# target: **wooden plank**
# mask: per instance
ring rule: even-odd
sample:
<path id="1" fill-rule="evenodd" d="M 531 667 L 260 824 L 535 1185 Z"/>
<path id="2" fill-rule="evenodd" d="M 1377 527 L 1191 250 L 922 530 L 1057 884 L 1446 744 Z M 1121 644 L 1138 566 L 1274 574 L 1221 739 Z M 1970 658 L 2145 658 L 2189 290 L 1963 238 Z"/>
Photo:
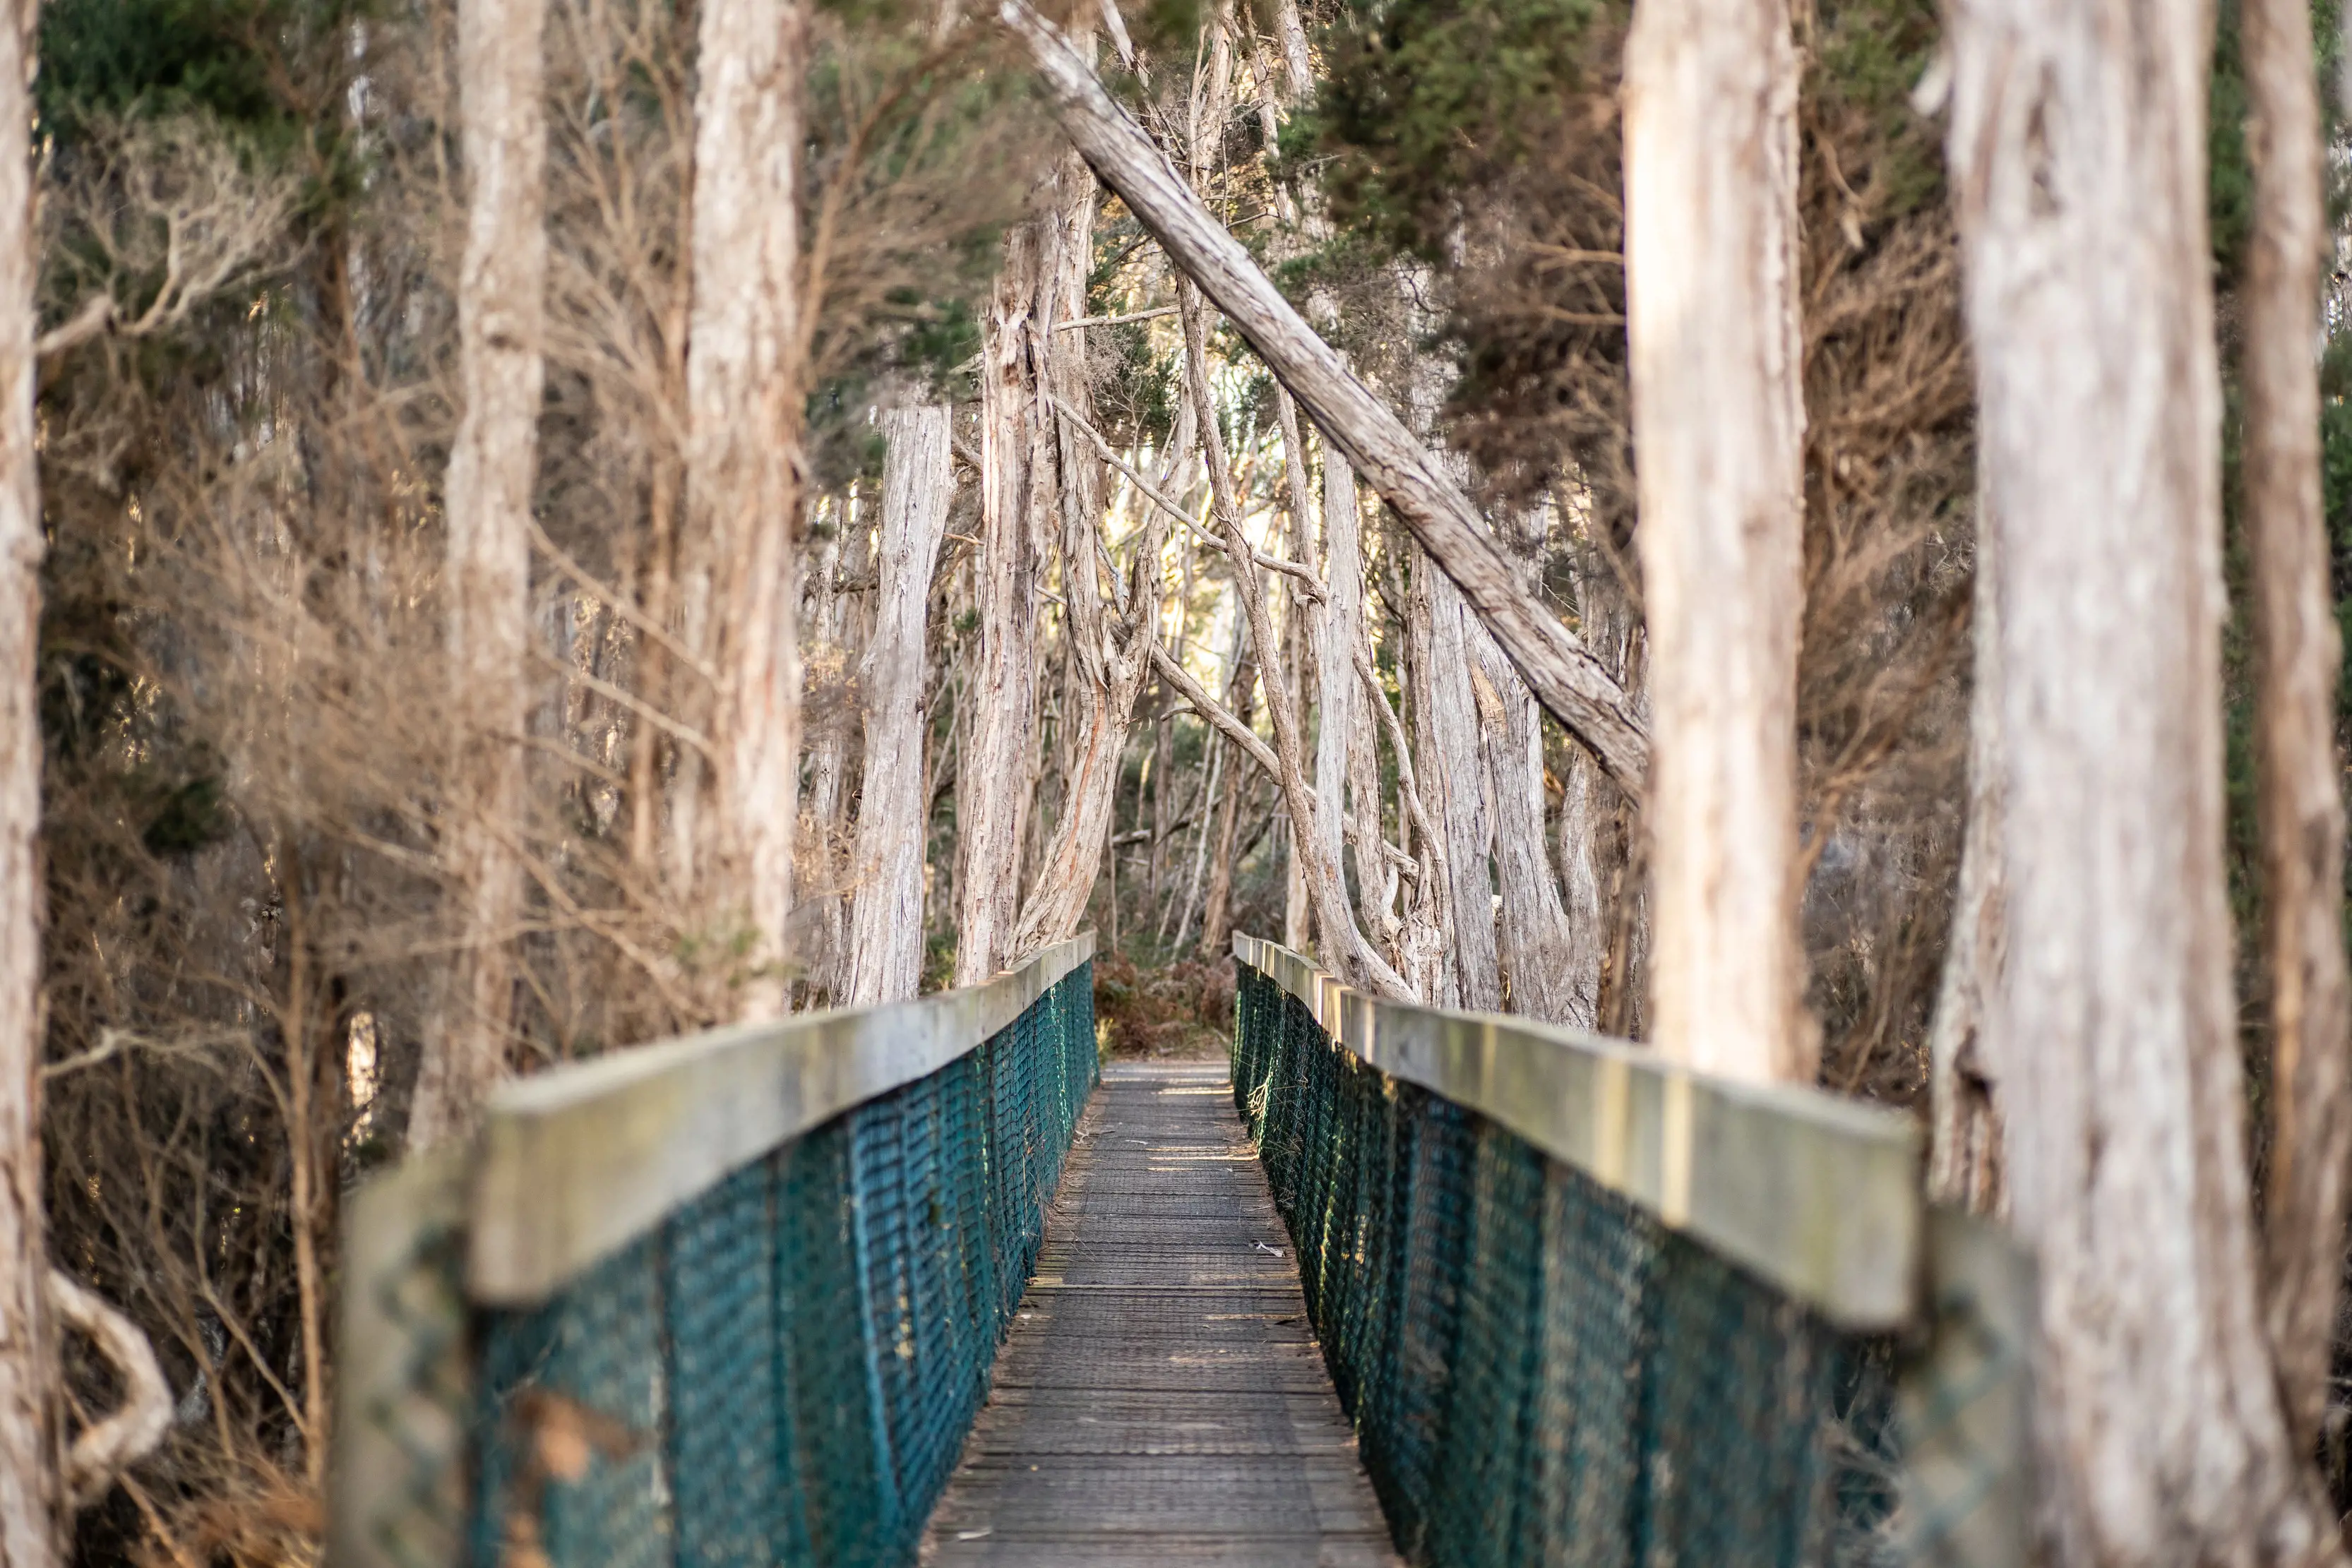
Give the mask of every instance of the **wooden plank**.
<path id="1" fill-rule="evenodd" d="M 997 1364 L 993 1390 L 929 1528 L 921 1560 L 950 1568 L 980 1564 L 1172 1563 L 1396 1568 L 1382 1519 L 1309 1325 L 1288 1239 L 1231 1104 L 1223 1067 L 1113 1064 L 1095 1096 L 1052 1214 L 1037 1271 Z"/>
<path id="2" fill-rule="evenodd" d="M 467 1283 L 474 1299 L 491 1305 L 530 1305 L 635 1239 L 735 1169 L 864 1102 L 938 1071 L 1006 1027 L 1056 982 L 1092 956 L 1094 937 L 1090 932 L 1055 946 L 987 985 L 889 1006 L 815 1013 L 764 1024 L 714 1030 L 618 1052 L 506 1084 L 486 1107 L 472 1182 Z"/>
<path id="3" fill-rule="evenodd" d="M 1925 1209 L 1919 1132 L 1910 1117 L 1806 1087 L 1745 1084 L 1693 1072 L 1632 1044 L 1518 1019 L 1450 1011 L 1382 1000 L 1348 988 L 1301 953 L 1236 933 L 1234 953 L 1306 1004 L 1328 1033 L 1369 1063 L 1482 1114 L 1745 1267 L 1844 1328 L 1877 1331 L 1916 1321 Z"/>

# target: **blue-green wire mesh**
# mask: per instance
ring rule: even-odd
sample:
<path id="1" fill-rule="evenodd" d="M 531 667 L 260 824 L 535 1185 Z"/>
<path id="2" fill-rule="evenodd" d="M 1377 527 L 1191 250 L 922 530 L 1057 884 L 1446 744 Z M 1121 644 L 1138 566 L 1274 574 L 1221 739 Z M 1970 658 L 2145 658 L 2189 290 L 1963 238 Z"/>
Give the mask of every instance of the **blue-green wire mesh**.
<path id="1" fill-rule="evenodd" d="M 477 1312 L 469 1554 L 478 1568 L 757 1568 L 776 1564 L 851 1568 L 907 1563 L 988 1388 L 993 1357 L 1041 1243 L 1045 1211 L 1097 1067 L 1089 964 L 1080 966 L 992 1040 L 932 1074 L 866 1103 L 740 1170 L 532 1311 Z"/>
<path id="2" fill-rule="evenodd" d="M 1303 1004 L 1262 973 L 1242 966 L 1234 1046 L 1234 1089 L 1295 1242 L 1311 1320 L 1398 1545 L 1411 1562 L 1465 1568 L 1570 1563 L 1578 1568 L 1777 1568 L 1885 1562 L 1895 1495 L 1887 1346 L 1837 1332 L 1798 1303 L 1502 1128 L 1420 1088 L 1391 1080 L 1330 1040 Z"/>

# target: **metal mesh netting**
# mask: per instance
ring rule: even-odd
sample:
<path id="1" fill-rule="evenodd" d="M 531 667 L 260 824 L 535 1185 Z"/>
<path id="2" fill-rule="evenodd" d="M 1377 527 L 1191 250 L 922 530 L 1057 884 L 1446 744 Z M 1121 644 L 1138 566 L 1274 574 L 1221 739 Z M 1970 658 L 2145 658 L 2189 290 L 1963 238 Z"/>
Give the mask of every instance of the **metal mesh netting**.
<path id="1" fill-rule="evenodd" d="M 744 1167 L 530 1312 L 480 1311 L 473 1326 L 478 1358 L 467 1556 L 481 1568 L 763 1568 L 769 1564 L 867 1565 L 912 1562 L 919 1532 L 987 1389 L 994 1353 L 1040 1244 L 1045 1211 L 1097 1068 L 1090 965 L 1080 965 L 996 1036 L 938 1071 L 866 1103 Z"/>
<path id="2" fill-rule="evenodd" d="M 1570 1563 L 1604 1568 L 1887 1562 L 1895 1496 L 1888 1347 L 1841 1333 L 1787 1297 L 1511 1133 L 1424 1090 L 1392 1079 L 1331 1040 L 1304 1005 L 1263 973 L 1240 966 L 1234 1089 L 1295 1242 L 1310 1314 L 1399 1547 L 1414 1562 L 1450 1565 Z"/>

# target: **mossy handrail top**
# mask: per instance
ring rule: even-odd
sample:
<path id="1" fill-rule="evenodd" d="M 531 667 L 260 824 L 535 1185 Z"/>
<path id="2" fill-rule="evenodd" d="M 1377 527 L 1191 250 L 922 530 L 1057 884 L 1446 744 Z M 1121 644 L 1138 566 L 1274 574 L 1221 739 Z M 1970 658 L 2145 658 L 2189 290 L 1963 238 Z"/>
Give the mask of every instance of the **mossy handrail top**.
<path id="1" fill-rule="evenodd" d="M 1347 987 L 1305 954 L 1236 933 L 1234 955 L 1297 998 L 1330 1038 L 1373 1067 L 1485 1116 L 1592 1178 L 1671 1228 L 1686 1232 L 1845 1329 L 1892 1329 L 1917 1320 L 1926 1218 L 1920 1132 L 1911 1116 L 1805 1086 L 1752 1084 L 1694 1071 L 1639 1046 L 1532 1020 L 1388 1002 Z"/>
<path id="2" fill-rule="evenodd" d="M 1056 982 L 1092 958 L 1096 940 L 1091 931 L 1048 947 L 987 983 L 898 1003 L 814 1012 L 761 1023 L 730 1026 L 616 1051 L 504 1084 L 490 1096 L 471 1143 L 466 1272 L 467 1295 L 484 1304 L 523 1307 L 539 1301 L 740 1167 L 862 1103 L 940 1070 L 1011 1025 Z"/>

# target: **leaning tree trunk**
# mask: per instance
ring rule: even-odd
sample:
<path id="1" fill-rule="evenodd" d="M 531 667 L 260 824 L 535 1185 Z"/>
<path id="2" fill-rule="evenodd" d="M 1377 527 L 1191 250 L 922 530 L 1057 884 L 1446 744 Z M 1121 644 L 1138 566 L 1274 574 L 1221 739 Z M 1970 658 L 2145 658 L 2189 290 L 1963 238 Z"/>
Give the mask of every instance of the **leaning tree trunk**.
<path id="1" fill-rule="evenodd" d="M 858 813 L 852 916 L 844 1000 L 850 1007 L 898 1000 L 918 994 L 924 952 L 923 871 L 927 817 L 922 761 L 929 715 L 926 709 L 925 620 L 935 561 L 946 528 L 952 491 L 950 410 L 934 403 L 883 414 L 886 452 L 873 634 L 865 659 L 865 766 Z"/>
<path id="2" fill-rule="evenodd" d="M 1576 636 L 1520 585 L 1468 498 L 1401 422 L 1307 325 L 1237 241 L 1176 175 L 1160 152 L 1103 88 L 1086 61 L 1026 0 L 999 0 L 998 17 L 1028 48 L 1066 135 L 1186 277 L 1222 310 L 1357 472 L 1371 482 L 1491 631 L 1540 701 L 1589 746 L 1627 793 L 1639 795 L 1649 767 L 1647 732 L 1626 694 Z"/>
<path id="3" fill-rule="evenodd" d="M 1802 590 L 1801 350 L 1797 315 L 1797 67 L 1787 0 L 1643 0 L 1624 48 L 1624 115 L 1628 335 L 1653 706 L 1653 754 L 1647 806 L 1653 856 L 1652 1037 L 1664 1052 L 1697 1067 L 1755 1081 L 1811 1079 L 1813 1055 L 1799 1027 L 1796 892 L 1795 690 Z"/>
<path id="4" fill-rule="evenodd" d="M 504 1074 L 514 979 L 509 946 L 522 900 L 522 868 L 516 857 L 523 800 L 522 739 L 530 697 L 529 533 L 536 477 L 537 424 L 544 376 L 542 343 L 547 265 L 544 212 L 547 131 L 541 94 L 545 0 L 466 0 L 458 6 L 458 66 L 464 163 L 469 183 L 467 241 L 458 285 L 459 372 L 464 406 L 446 479 L 450 670 L 461 747 L 448 864 L 458 909 L 460 947 L 438 1026 L 425 1040 L 408 1125 L 411 1146 L 426 1147 L 467 1123 L 488 1088 Z"/>
<path id="5" fill-rule="evenodd" d="M 1045 225 L 1034 218 L 1010 230 L 984 327 L 982 371 L 982 543 L 979 565 L 980 651 L 967 699 L 977 706 L 971 743 L 960 766 L 957 810 L 961 879 L 958 890 L 956 985 L 977 985 L 999 971 L 1010 956 L 1019 906 L 1021 858 L 1030 805 L 1029 773 L 1037 702 L 1037 599 L 1043 570 L 1045 515 L 1033 497 L 1033 471 L 1041 462 L 1043 441 L 1032 356 L 1040 335 L 1034 321 L 1041 290 Z"/>
<path id="6" fill-rule="evenodd" d="M 53 1525 L 58 1499 L 53 1417 L 56 1375 L 47 1302 L 38 1092 L 41 891 L 37 852 L 42 747 L 36 689 L 39 611 L 38 566 L 43 549 L 35 429 L 35 267 L 28 102 L 33 6 L 26 3 L 0 17 L 0 1561 L 12 1568 L 51 1568 L 58 1560 Z"/>
<path id="7" fill-rule="evenodd" d="M 802 340 L 798 295 L 798 166 L 808 19 L 797 0 L 705 0 L 699 23 L 692 241 L 692 301 L 688 330 L 688 485 L 690 514 L 709 570 L 718 617 L 716 724 L 717 831 L 709 910 L 716 918 L 742 920 L 751 941 L 730 1010 L 744 1020 L 773 1017 L 787 1008 L 783 934 L 792 904 L 801 694 L 793 538 L 801 498 Z"/>
<path id="8" fill-rule="evenodd" d="M 2352 1061 L 2347 1061 L 2347 992 L 2342 921 L 2345 819 L 2333 734 L 2341 643 L 2333 610 L 2320 476 L 2318 380 L 2311 346 L 2317 337 L 2324 232 L 2321 123 L 2307 0 L 2242 0 L 2242 50 L 2251 104 L 2247 135 L 2255 172 L 2253 223 L 2244 291 L 2245 505 L 2254 603 L 2261 831 L 2272 1057 L 2270 1142 L 2264 1224 L 2269 1323 L 2292 1434 L 2299 1448 L 2314 1452 L 2326 1414 L 2346 1218 L 2346 1163 L 2352 1155 Z"/>
<path id="9" fill-rule="evenodd" d="M 1985 526 L 1995 532 L 2007 964 L 1985 1025 L 2001 1076 L 2011 1220 L 2039 1254 L 2042 1302 L 2036 1417 L 2044 1527 L 2062 1561 L 2114 1564 L 2340 1562 L 2335 1524 L 2284 1408 L 2264 1323 L 2247 1173 L 2223 851 L 2220 402 L 2207 222 L 2206 99 L 2212 19 L 2207 0 L 1952 0 L 1953 112 L 1949 143 L 1978 375 Z"/>

